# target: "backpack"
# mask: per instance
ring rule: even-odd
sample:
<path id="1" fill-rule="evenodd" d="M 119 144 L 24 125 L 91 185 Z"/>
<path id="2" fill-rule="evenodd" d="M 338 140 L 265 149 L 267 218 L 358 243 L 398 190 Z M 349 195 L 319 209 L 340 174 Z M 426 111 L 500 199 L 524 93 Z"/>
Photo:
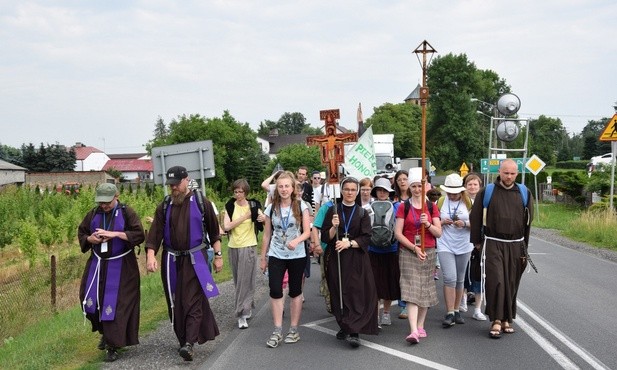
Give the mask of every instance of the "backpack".
<path id="1" fill-rule="evenodd" d="M 257 221 L 258 214 L 258 210 L 261 209 L 261 204 L 258 200 L 254 199 L 247 199 L 247 200 L 251 214 L 251 219 L 255 226 L 254 230 L 256 235 L 263 230 L 263 223 Z M 235 199 L 231 198 L 225 205 L 225 209 L 229 218 L 231 222 L 234 211 L 235 207 Z"/>
<path id="2" fill-rule="evenodd" d="M 433 207 L 434 203 L 429 200 L 425 200 L 429 211 L 429 222 L 433 223 L 432 222 Z M 410 198 L 409 198 L 403 202 L 404 204 L 404 220 L 406 219 L 410 209 Z"/>
<path id="3" fill-rule="evenodd" d="M 491 183 L 486 186 L 483 198 L 483 226 L 486 226 L 487 209 L 490 203 L 495 186 L 495 184 Z M 525 185 L 519 183 L 515 183 L 518 187 L 523 205 L 526 211 L 526 223 L 528 226 L 530 217 L 529 217 L 527 208 L 529 204 L 529 191 Z"/>
<path id="4" fill-rule="evenodd" d="M 446 196 L 441 196 L 436 202 L 438 210 L 442 211 L 441 210 L 441 209 L 445 200 Z M 471 212 L 472 205 L 471 200 L 469 197 L 463 197 L 464 201 L 465 199 L 465 204 L 467 208 L 468 212 Z"/>
<path id="5" fill-rule="evenodd" d="M 209 249 L 210 247 L 209 239 L 207 234 L 205 231 L 205 198 L 202 192 L 197 189 L 192 190 L 193 194 L 196 198 L 198 207 L 201 214 L 202 214 L 202 218 L 203 242 L 207 245 L 206 249 Z M 171 195 L 165 195 L 163 202 L 163 210 L 164 222 L 166 222 L 167 209 L 171 203 Z M 163 226 L 164 229 L 164 223 Z"/>
<path id="6" fill-rule="evenodd" d="M 370 245 L 380 248 L 390 248 L 395 240 L 394 233 L 395 217 L 393 204 L 388 201 L 374 201 L 371 205 L 373 213 L 373 220 L 371 240 Z"/>

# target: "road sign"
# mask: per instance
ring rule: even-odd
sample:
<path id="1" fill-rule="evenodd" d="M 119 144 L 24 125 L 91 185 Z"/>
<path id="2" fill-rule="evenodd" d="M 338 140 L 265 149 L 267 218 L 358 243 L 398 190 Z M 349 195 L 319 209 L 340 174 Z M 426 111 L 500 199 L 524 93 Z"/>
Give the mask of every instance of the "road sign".
<path id="1" fill-rule="evenodd" d="M 459 169 L 460 173 L 460 174 L 463 178 L 464 177 L 468 174 L 469 170 L 469 169 L 465 162 L 464 161 Z"/>
<path id="2" fill-rule="evenodd" d="M 504 159 L 492 159 L 483 158 L 481 161 L 481 174 L 498 174 L 499 170 L 499 166 Z M 515 161 L 517 165 L 517 171 L 522 174 L 526 160 L 525 158 L 506 158 L 511 159 Z"/>
<path id="3" fill-rule="evenodd" d="M 615 113 L 612 118 L 608 121 L 606 126 L 605 127 L 599 138 L 599 141 L 617 141 L 617 113 Z"/>
<path id="4" fill-rule="evenodd" d="M 528 170 L 533 174 L 536 175 L 545 167 L 545 163 L 537 156 L 535 154 L 526 162 L 525 167 Z"/>

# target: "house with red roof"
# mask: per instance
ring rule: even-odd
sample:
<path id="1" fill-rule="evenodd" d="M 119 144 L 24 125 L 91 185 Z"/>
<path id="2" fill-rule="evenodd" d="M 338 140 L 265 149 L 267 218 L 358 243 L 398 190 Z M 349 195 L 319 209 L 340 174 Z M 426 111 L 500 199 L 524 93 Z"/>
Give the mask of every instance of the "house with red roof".
<path id="1" fill-rule="evenodd" d="M 109 154 L 110 158 L 101 170 L 105 171 L 114 170 L 121 172 L 123 180 L 132 182 L 153 181 L 153 166 L 151 158 L 145 153 L 137 153 L 135 154 Z"/>
<path id="2" fill-rule="evenodd" d="M 86 171 L 101 171 L 110 158 L 102 151 L 96 148 L 91 146 L 87 146 L 83 144 L 78 142 L 73 148 L 75 152 L 76 158 L 75 171 L 83 172 Z"/>

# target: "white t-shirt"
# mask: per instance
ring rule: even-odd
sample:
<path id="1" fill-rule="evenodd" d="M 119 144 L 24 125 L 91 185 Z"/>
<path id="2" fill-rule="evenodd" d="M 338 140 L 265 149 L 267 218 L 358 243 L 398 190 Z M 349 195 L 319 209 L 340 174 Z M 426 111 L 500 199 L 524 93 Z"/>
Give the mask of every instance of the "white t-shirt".
<path id="1" fill-rule="evenodd" d="M 286 247 L 287 242 L 297 237 L 302 234 L 301 229 L 302 225 L 298 225 L 296 220 L 291 211 L 291 207 L 283 207 L 273 212 L 271 203 L 263 213 L 271 218 L 272 226 L 272 232 L 270 240 L 270 245 L 268 251 L 268 256 L 272 256 L 281 259 L 294 259 L 307 257 L 303 241 L 299 243 L 293 251 Z M 308 207 L 305 202 L 301 202 L 301 213 L 308 212 Z"/>
<path id="2" fill-rule="evenodd" d="M 456 255 L 458 255 L 471 252 L 474 248 L 472 243 L 470 241 L 470 229 L 467 227 L 460 228 L 453 225 L 446 225 L 442 222 L 442 236 L 438 239 L 437 246 L 437 252 L 444 251 L 448 251 Z M 469 223 L 469 210 L 468 210 L 464 200 L 452 201 L 446 196 L 440 210 L 440 216 L 441 220 L 449 219 L 453 219 L 455 214 L 458 219 Z"/>

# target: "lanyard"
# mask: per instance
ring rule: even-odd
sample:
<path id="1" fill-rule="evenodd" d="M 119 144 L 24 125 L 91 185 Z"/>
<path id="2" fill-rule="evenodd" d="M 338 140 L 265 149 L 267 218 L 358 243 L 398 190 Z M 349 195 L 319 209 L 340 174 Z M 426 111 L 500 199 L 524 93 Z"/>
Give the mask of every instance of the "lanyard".
<path id="1" fill-rule="evenodd" d="M 450 216 L 450 219 L 455 220 L 454 217 L 457 217 L 457 211 L 461 203 L 461 200 L 459 200 L 453 212 L 451 210 L 450 204 L 453 203 L 449 200 L 451 199 L 448 199 L 448 212 Z"/>
<path id="2" fill-rule="evenodd" d="M 107 214 L 103 213 L 103 229 L 106 230 L 110 227 L 115 214 L 117 207 L 117 203 L 112 210 L 111 214 L 110 212 L 110 217 L 109 224 L 106 223 L 106 215 Z"/>
<path id="3" fill-rule="evenodd" d="M 349 234 L 348 233 L 351 222 L 357 205 L 354 205 L 354 206 L 351 212 L 349 221 L 347 221 L 345 215 L 344 208 L 341 206 L 343 222 L 344 222 L 344 229 L 345 235 L 347 238 Z"/>
<path id="4" fill-rule="evenodd" d="M 279 212 L 281 220 L 281 227 L 283 231 L 284 236 L 285 235 L 289 225 L 289 217 L 292 211 L 292 208 L 290 204 L 288 215 L 284 219 L 280 205 L 279 208 Z"/>
<path id="5" fill-rule="evenodd" d="M 416 232 L 418 232 L 420 227 L 420 219 L 416 217 L 415 207 L 413 207 L 411 200 L 409 202 L 411 210 L 412 218 L 413 216 L 414 225 L 416 229 Z"/>

